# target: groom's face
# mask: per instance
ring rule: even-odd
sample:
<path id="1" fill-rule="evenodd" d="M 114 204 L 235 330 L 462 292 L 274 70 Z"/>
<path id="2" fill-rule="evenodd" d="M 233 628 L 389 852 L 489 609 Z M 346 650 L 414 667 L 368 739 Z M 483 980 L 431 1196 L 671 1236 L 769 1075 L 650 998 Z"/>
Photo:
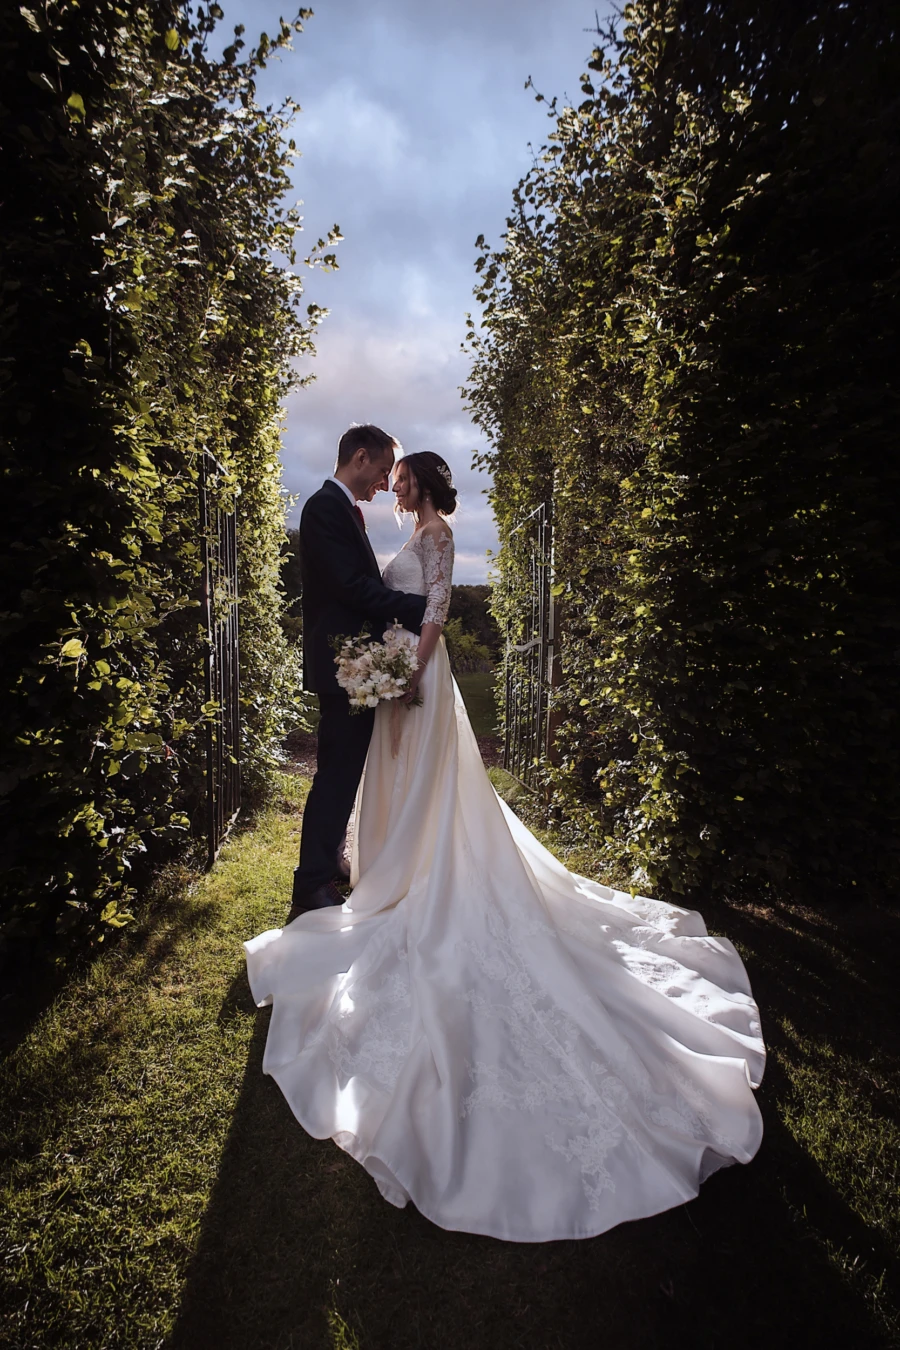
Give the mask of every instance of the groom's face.
<path id="1" fill-rule="evenodd" d="M 394 454 L 392 450 L 378 460 L 367 460 L 366 487 L 362 499 L 370 503 L 378 491 L 388 491 L 389 477 L 394 461 Z"/>

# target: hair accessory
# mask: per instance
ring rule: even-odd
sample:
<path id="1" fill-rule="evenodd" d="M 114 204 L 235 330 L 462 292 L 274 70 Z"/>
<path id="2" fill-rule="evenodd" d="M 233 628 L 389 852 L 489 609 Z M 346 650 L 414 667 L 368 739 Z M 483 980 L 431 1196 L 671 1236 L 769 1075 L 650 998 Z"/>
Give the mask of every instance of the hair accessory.
<path id="1" fill-rule="evenodd" d="M 452 476 L 448 467 L 444 464 L 435 465 L 437 471 L 445 481 L 449 488 L 452 486 Z"/>

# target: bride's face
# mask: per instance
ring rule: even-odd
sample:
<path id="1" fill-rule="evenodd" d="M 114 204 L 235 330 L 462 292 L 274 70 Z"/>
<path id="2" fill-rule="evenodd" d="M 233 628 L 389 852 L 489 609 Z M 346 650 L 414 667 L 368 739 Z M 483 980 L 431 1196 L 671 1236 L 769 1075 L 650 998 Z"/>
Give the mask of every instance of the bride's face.
<path id="1" fill-rule="evenodd" d="M 402 460 L 395 466 L 393 488 L 400 510 L 406 512 L 414 512 L 418 507 L 420 495 L 418 487 L 412 474 Z"/>

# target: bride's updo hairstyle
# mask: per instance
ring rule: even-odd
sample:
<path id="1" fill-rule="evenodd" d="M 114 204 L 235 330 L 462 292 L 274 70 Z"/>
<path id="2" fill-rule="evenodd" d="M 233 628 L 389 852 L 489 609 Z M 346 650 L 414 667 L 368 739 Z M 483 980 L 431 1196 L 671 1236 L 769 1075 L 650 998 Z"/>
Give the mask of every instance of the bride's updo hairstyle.
<path id="1" fill-rule="evenodd" d="M 406 454 L 398 463 L 405 464 L 418 489 L 420 500 L 426 495 L 430 497 L 436 511 L 444 517 L 452 516 L 457 507 L 457 489 L 453 486 L 451 470 L 441 456 L 430 450 Z"/>

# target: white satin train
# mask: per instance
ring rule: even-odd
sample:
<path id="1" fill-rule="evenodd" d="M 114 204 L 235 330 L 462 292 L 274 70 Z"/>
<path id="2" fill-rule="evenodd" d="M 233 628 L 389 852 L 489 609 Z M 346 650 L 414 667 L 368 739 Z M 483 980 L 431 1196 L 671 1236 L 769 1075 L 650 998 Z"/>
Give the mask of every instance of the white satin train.
<path id="1" fill-rule="evenodd" d="M 690 1200 L 713 1169 L 754 1157 L 763 1125 L 752 1090 L 761 1080 L 766 1055 L 758 1015 L 742 962 L 729 940 L 709 936 L 699 913 L 616 891 L 567 872 L 493 792 L 441 641 L 424 674 L 422 707 L 405 710 L 398 755 L 391 755 L 391 708 L 380 706 L 357 806 L 351 901 L 339 909 L 312 912 L 246 943 L 249 981 L 257 1004 L 273 1006 L 264 1061 L 301 1125 L 316 1138 L 331 1137 L 366 1168 L 387 1200 L 400 1207 L 410 1201 L 441 1227 L 523 1242 L 585 1237 Z"/>

